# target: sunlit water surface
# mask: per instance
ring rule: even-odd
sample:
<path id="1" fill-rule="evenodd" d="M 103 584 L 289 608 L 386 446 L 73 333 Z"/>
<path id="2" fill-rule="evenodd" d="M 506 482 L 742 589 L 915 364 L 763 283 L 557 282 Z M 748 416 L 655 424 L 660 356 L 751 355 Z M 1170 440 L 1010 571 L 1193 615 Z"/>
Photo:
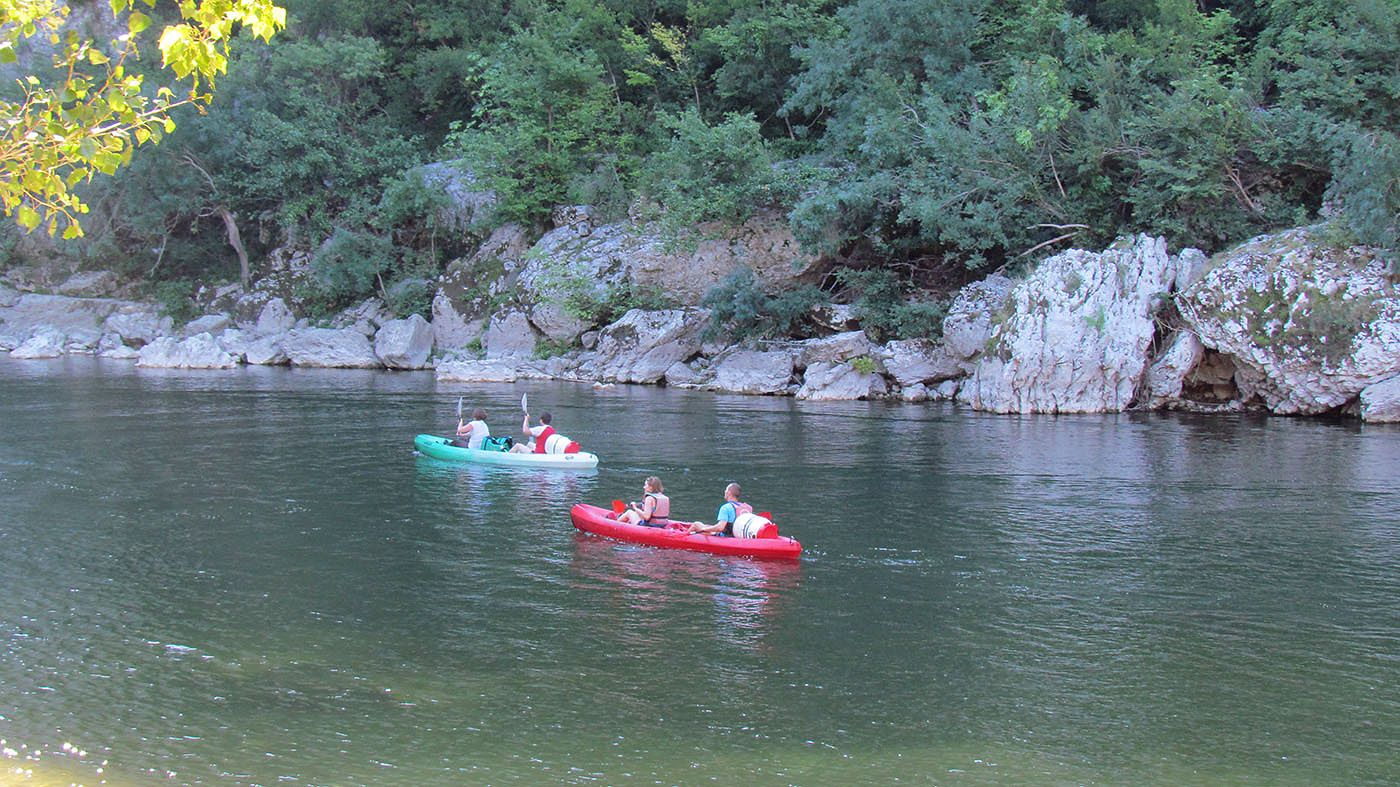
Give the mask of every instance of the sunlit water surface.
<path id="1" fill-rule="evenodd" d="M 1384 784 L 1400 781 L 1400 429 L 1334 422 L 1246 417 L 997 417 L 947 407 L 868 403 L 821 404 L 624 386 L 605 390 L 565 384 L 446 386 L 426 374 L 252 368 L 184 374 L 87 359 L 0 362 L 0 783 L 149 785 L 766 784 Z M 572 502 L 635 498 L 648 474 L 661 475 L 681 517 L 710 519 L 731 479 L 807 548 L 800 564 L 762 562 L 624 545 L 575 534 L 567 517 Z M 486 409 L 498 434 L 516 426 L 521 392 L 603 460 L 597 472 L 565 473 L 456 466 L 414 455 L 412 435 L 451 427 L 458 397 Z"/>

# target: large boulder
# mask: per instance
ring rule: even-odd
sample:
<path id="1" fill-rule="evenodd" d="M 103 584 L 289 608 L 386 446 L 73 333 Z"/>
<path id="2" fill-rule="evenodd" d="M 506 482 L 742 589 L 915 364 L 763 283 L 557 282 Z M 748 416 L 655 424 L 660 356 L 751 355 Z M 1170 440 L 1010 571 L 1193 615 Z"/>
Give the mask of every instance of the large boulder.
<path id="1" fill-rule="evenodd" d="M 105 330 L 119 335 L 125 343 L 139 347 L 163 336 L 170 336 L 174 328 L 172 319 L 153 309 L 117 311 L 106 318 L 103 324 Z"/>
<path id="2" fill-rule="evenodd" d="M 254 337 L 242 346 L 244 361 L 251 365 L 284 365 L 289 363 L 289 358 L 283 347 L 283 336 Z"/>
<path id="3" fill-rule="evenodd" d="M 962 361 L 969 361 L 984 352 L 995 324 L 1005 320 L 1011 307 L 1010 296 L 1014 283 L 1005 276 L 994 274 L 987 278 L 967 285 L 961 289 L 953 299 L 943 323 L 943 343 L 952 358 Z"/>
<path id="4" fill-rule="evenodd" d="M 514 382 L 522 376 L 515 360 L 507 359 L 494 359 L 486 360 L 466 359 L 440 362 L 436 367 L 435 376 L 438 381 L 445 382 Z"/>
<path id="5" fill-rule="evenodd" d="M 1182 402 L 1187 381 L 1200 364 L 1204 355 L 1204 348 L 1197 336 L 1189 331 L 1180 331 L 1173 336 L 1165 349 L 1152 363 L 1144 387 L 1146 405 L 1150 410 L 1176 406 Z"/>
<path id="6" fill-rule="evenodd" d="M 341 330 L 325 328 L 303 328 L 288 332 L 282 341 L 282 349 L 293 366 L 344 368 L 381 368 L 382 365 L 368 339 L 361 333 L 351 329 Z"/>
<path id="7" fill-rule="evenodd" d="M 1360 392 L 1360 417 L 1367 422 L 1389 423 L 1400 422 L 1400 375 L 1369 386 Z"/>
<path id="8" fill-rule="evenodd" d="M 420 369 L 424 367 L 433 347 L 433 329 L 422 316 L 416 314 L 406 319 L 387 321 L 374 336 L 374 352 L 385 366 L 391 369 Z"/>
<path id="9" fill-rule="evenodd" d="M 621 223 L 594 226 L 588 218 L 586 232 L 580 232 L 581 222 L 566 223 L 543 236 L 532 249 L 519 278 L 529 300 L 559 299 L 567 292 L 602 300 L 626 282 L 634 296 L 672 299 L 684 304 L 698 303 L 707 291 L 740 268 L 749 267 L 767 287 L 778 290 L 814 273 L 816 260 L 801 250 L 781 213 L 761 213 L 736 227 L 716 223 L 697 226 L 687 238 L 678 239 L 659 226 Z"/>
<path id="10" fill-rule="evenodd" d="M 150 313 L 152 307 L 143 303 L 97 298 L 80 298 L 29 293 L 18 297 L 12 306 L 0 308 L 0 333 L 26 338 L 42 327 L 52 328 L 66 335 L 93 334 L 100 336 L 104 331 L 104 323 L 111 315 L 121 313 Z"/>
<path id="11" fill-rule="evenodd" d="M 445 203 L 437 210 L 436 223 L 445 229 L 461 234 L 469 233 L 488 218 L 497 201 L 494 191 L 484 186 L 462 160 L 429 163 L 409 171 L 409 176 L 416 176 L 423 186 L 447 197 Z"/>
<path id="12" fill-rule="evenodd" d="M 851 330 L 820 338 L 804 340 L 793 344 L 797 350 L 796 364 L 800 370 L 817 363 L 837 363 L 863 356 L 871 357 L 877 354 L 875 346 L 869 339 L 863 330 Z"/>
<path id="13" fill-rule="evenodd" d="M 992 316 L 993 329 L 971 377 L 960 387 L 958 399 L 978 409 L 1006 413 L 1074 413 L 1122 411 L 1135 403 L 1148 369 L 1150 350 L 1156 330 L 1156 318 L 1177 280 L 1178 260 L 1167 253 L 1165 240 L 1141 235 L 1098 254 L 1074 249 L 1044 260 L 1027 279 L 1014 286 L 1009 297 L 1009 311 Z"/>
<path id="14" fill-rule="evenodd" d="M 369 298 L 357 305 L 346 309 L 331 318 L 329 327 L 337 329 L 353 329 L 372 339 L 379 328 L 394 318 L 379 298 Z"/>
<path id="15" fill-rule="evenodd" d="M 580 371 L 586 376 L 603 381 L 653 383 L 661 381 L 674 364 L 688 360 L 700 352 L 702 333 L 709 319 L 708 311 L 675 309 L 654 311 L 632 309 L 600 332 L 591 359 L 581 366 Z"/>
<path id="16" fill-rule="evenodd" d="M 223 349 L 211 334 L 203 333 L 181 340 L 170 337 L 161 337 L 141 348 L 136 365 L 141 367 L 207 369 L 230 368 L 240 365 L 238 359 Z"/>
<path id="17" fill-rule="evenodd" d="M 922 384 L 938 383 L 963 376 L 962 364 L 948 350 L 946 346 L 926 339 L 891 340 L 878 352 L 878 358 L 883 362 L 887 375 L 903 389 Z"/>
<path id="18" fill-rule="evenodd" d="M 56 294 L 77 297 L 107 297 L 112 295 L 118 287 L 118 279 L 115 273 L 108 271 L 83 271 L 72 275 L 55 289 Z"/>
<path id="19" fill-rule="evenodd" d="M 67 337 L 64 333 L 53 328 L 43 327 L 38 329 L 26 340 L 11 351 L 11 357 L 18 359 L 41 359 L 58 357 L 63 355 Z"/>
<path id="20" fill-rule="evenodd" d="M 863 371 L 854 364 L 845 362 L 827 362 L 823 361 L 808 366 L 805 372 L 802 386 L 795 395 L 799 399 L 824 401 L 837 400 L 855 400 L 881 398 L 887 394 L 887 384 L 881 375 L 868 371 Z"/>
<path id="21" fill-rule="evenodd" d="M 497 315 L 492 318 L 482 339 L 486 358 L 528 358 L 534 355 L 539 336 L 523 312 L 511 310 Z"/>
<path id="22" fill-rule="evenodd" d="M 213 335 L 218 335 L 231 325 L 231 321 L 228 315 L 222 314 L 208 314 L 188 322 L 181 330 L 182 337 L 187 337 L 203 333 L 209 333 Z"/>
<path id="23" fill-rule="evenodd" d="M 1387 277 L 1387 263 L 1379 251 L 1362 247 L 1332 248 L 1309 227 L 1256 238 L 1230 252 L 1176 299 L 1182 318 L 1206 347 L 1231 357 L 1237 367 L 1234 379 L 1241 401 L 1257 398 L 1275 413 L 1312 414 L 1327 412 L 1354 401 L 1365 388 L 1400 374 L 1400 299 Z"/>
<path id="24" fill-rule="evenodd" d="M 507 224 L 497 228 L 469 257 L 452 261 L 438 281 L 438 290 L 433 299 L 432 316 L 435 346 L 440 350 L 456 350 L 465 348 L 479 340 L 490 316 L 505 303 L 511 302 L 516 294 L 516 279 L 523 264 L 523 259 L 530 247 L 530 232 L 517 224 Z"/>
<path id="25" fill-rule="evenodd" d="M 259 311 L 254 330 L 259 335 L 265 336 L 286 333 L 294 328 L 297 321 L 295 316 L 282 298 L 276 297 L 267 301 Z"/>
<path id="26" fill-rule="evenodd" d="M 0 282 L 0 308 L 9 308 L 15 305 L 19 300 L 21 296 L 20 292 Z"/>
<path id="27" fill-rule="evenodd" d="M 737 350 L 717 360 L 713 370 L 714 376 L 709 388 L 722 392 L 769 395 L 787 393 L 795 368 L 793 353 L 781 350 L 765 351 Z"/>

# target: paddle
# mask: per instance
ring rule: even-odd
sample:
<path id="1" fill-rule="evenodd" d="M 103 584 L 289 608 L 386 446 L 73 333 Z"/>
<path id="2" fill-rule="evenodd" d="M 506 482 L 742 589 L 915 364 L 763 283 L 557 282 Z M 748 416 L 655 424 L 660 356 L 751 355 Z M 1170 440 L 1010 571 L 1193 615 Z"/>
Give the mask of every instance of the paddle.
<path id="1" fill-rule="evenodd" d="M 528 406 L 527 393 L 522 393 L 521 404 L 522 412 L 528 415 Z"/>
<path id="2" fill-rule="evenodd" d="M 626 509 L 625 502 L 619 499 L 614 499 L 612 502 L 612 509 L 615 515 L 621 515 Z"/>

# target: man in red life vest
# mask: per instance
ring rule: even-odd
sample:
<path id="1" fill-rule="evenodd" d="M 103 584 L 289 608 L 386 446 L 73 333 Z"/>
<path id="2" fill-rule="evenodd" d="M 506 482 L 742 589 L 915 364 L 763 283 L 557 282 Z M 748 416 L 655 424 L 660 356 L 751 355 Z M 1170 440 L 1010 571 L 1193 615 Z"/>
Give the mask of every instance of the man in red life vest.
<path id="1" fill-rule="evenodd" d="M 510 450 L 515 453 L 559 454 L 566 453 L 576 453 L 580 451 L 579 444 L 560 434 L 552 426 L 552 414 L 544 411 L 539 418 L 540 425 L 531 428 L 528 412 L 525 414 L 522 424 L 522 434 L 530 441 L 525 445 L 517 444 Z"/>

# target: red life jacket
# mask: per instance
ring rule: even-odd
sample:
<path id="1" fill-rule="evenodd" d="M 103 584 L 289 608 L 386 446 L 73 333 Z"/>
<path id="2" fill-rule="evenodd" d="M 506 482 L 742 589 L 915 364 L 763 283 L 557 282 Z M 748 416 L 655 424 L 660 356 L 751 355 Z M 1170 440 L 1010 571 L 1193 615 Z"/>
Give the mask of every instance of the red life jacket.
<path id="1" fill-rule="evenodd" d="M 534 453 L 543 454 L 547 452 L 546 447 L 548 438 L 556 432 L 551 425 L 546 425 L 541 433 L 535 437 L 535 448 Z"/>

